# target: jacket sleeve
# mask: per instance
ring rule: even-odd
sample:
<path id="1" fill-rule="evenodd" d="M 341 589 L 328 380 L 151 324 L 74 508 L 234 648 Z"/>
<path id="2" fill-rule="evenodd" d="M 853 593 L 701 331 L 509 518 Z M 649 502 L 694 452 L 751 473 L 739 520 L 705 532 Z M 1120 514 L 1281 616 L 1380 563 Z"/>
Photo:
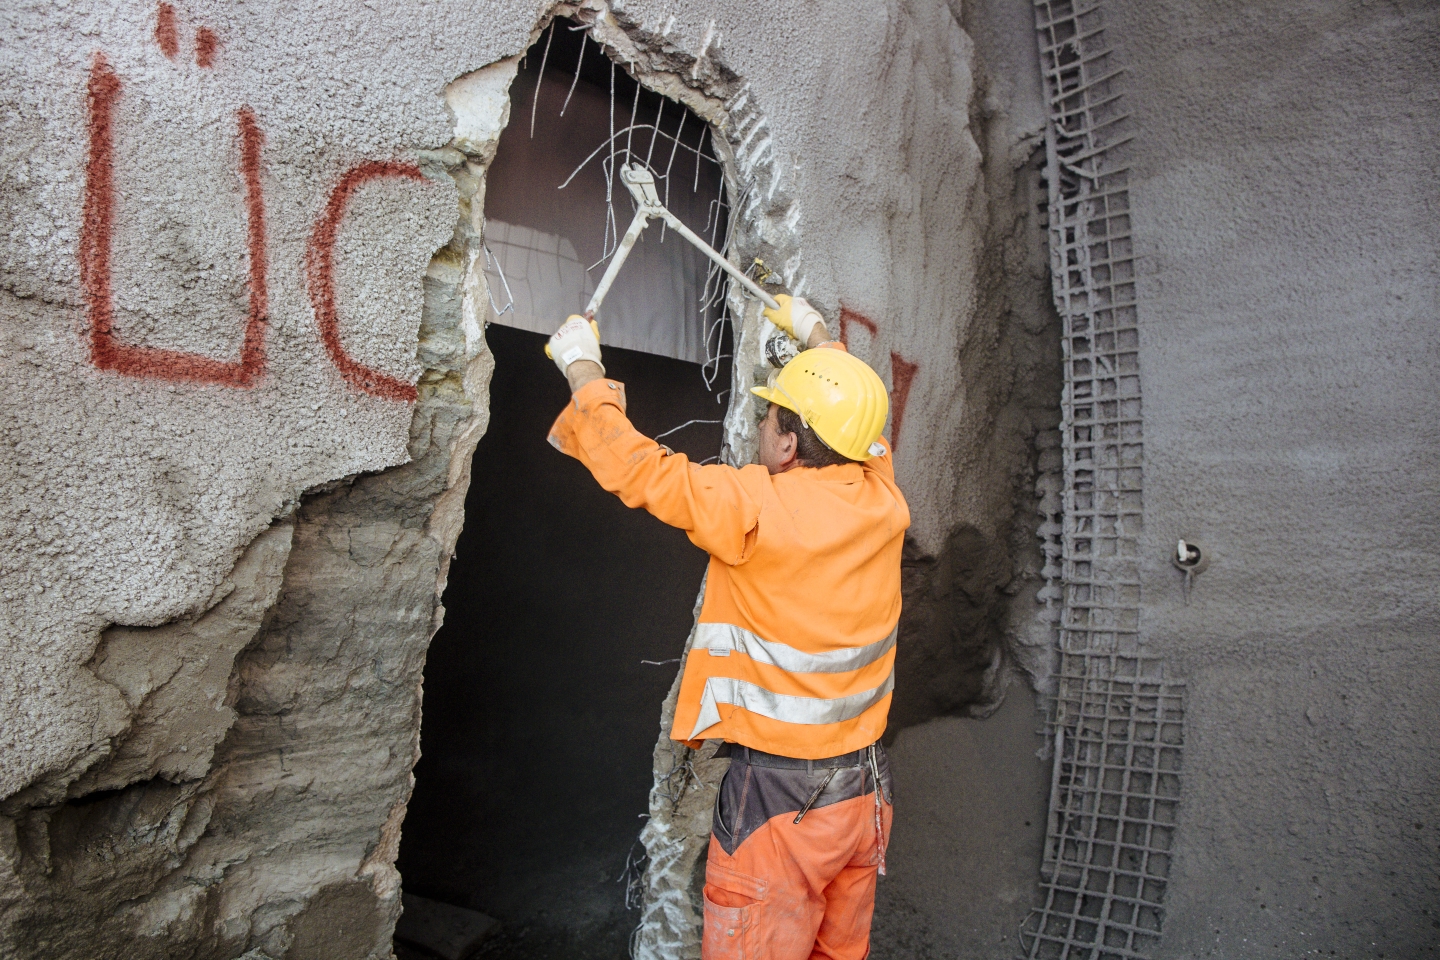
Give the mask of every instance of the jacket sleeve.
<path id="1" fill-rule="evenodd" d="M 618 495 L 627 506 L 643 508 L 669 525 L 685 530 L 691 541 L 725 563 L 735 565 L 747 560 L 755 544 L 766 473 L 760 465 L 738 469 L 724 465 L 695 466 L 682 454 L 675 454 L 638 432 L 626 418 L 624 385 L 604 379 L 591 382 L 574 394 L 552 426 L 548 439 L 553 447 L 583 463 L 603 488 Z"/>

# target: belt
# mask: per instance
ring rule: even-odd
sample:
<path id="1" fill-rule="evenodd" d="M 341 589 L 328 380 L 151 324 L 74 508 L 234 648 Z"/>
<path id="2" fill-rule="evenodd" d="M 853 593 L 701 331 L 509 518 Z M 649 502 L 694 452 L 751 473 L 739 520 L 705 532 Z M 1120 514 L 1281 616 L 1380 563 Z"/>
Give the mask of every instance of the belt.
<path id="1" fill-rule="evenodd" d="M 734 762 L 746 763 L 756 766 L 785 769 L 835 769 L 866 765 L 868 761 L 867 755 L 869 747 L 838 756 L 812 760 L 793 758 L 767 753 L 735 743 L 724 743 L 716 753 L 716 757 L 729 757 Z"/>

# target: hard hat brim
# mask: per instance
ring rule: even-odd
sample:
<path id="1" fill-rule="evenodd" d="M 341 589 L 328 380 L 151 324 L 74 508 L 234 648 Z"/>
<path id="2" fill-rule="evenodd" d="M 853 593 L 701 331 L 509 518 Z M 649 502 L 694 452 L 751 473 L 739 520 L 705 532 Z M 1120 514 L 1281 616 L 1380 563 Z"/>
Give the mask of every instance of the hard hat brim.
<path id="1" fill-rule="evenodd" d="M 762 398 L 799 414 L 800 412 L 785 394 L 779 390 L 768 386 L 756 386 L 751 388 L 752 393 Z"/>

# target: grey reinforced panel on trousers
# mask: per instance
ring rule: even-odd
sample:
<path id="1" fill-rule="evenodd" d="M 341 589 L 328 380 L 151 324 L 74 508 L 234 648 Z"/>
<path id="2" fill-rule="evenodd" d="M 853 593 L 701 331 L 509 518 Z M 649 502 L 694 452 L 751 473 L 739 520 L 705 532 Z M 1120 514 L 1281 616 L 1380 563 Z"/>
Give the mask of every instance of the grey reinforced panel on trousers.
<path id="1" fill-rule="evenodd" d="M 856 752 L 860 760 L 856 765 L 830 770 L 822 767 L 785 769 L 746 763 L 738 757 L 733 760 L 722 781 L 712 820 L 712 834 L 726 853 L 733 856 L 741 843 L 767 822 L 776 817 L 792 818 L 803 809 L 817 809 L 874 793 L 875 781 L 868 765 L 868 749 Z M 884 800 L 893 803 L 893 787 L 887 755 L 877 742 L 875 758 Z"/>

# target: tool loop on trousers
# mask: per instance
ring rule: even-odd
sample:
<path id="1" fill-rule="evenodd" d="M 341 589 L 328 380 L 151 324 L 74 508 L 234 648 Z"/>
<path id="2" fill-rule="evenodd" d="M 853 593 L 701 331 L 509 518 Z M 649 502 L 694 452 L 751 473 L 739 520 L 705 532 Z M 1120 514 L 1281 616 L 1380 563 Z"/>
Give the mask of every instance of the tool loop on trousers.
<path id="1" fill-rule="evenodd" d="M 822 794 L 840 768 L 832 766 L 824 779 L 797 814 L 793 822 L 798 825 L 805 815 Z"/>
<path id="2" fill-rule="evenodd" d="M 882 787 L 878 768 L 878 764 L 874 743 L 868 748 L 868 757 L 870 769 L 874 780 L 875 806 L 875 823 L 877 835 L 878 855 L 878 871 L 881 876 L 886 875 L 886 846 L 883 828 L 882 805 Z"/>

